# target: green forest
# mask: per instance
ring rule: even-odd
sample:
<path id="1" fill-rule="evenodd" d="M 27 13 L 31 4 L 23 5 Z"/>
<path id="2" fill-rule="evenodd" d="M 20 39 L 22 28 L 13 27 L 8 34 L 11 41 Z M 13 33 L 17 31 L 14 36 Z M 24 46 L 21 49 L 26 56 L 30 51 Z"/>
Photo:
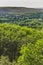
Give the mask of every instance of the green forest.
<path id="1" fill-rule="evenodd" d="M 23 14 L 20 19 L 20 16 L 16 18 L 15 16 L 15 19 L 14 16 L 9 15 L 6 19 L 6 15 L 8 14 L 4 15 L 6 14 L 2 15 L 0 12 L 0 65 L 43 65 L 43 18 L 41 18 L 41 15 L 38 19 L 38 14 L 33 16 L 33 14 L 31 17 L 28 13 L 28 16 L 26 14 L 24 18 Z M 13 16 L 14 19 L 11 20 L 8 19 L 11 19 Z M 2 17 L 3 15 L 4 17 Z M 30 16 L 30 19 L 29 17 Z"/>

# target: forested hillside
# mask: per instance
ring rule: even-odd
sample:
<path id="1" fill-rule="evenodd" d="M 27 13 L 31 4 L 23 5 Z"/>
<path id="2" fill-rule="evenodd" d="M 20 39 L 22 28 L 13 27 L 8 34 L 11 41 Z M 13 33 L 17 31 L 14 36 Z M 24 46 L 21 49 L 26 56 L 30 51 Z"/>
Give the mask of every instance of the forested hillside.
<path id="1" fill-rule="evenodd" d="M 9 23 L 13 23 L 21 26 L 28 26 L 30 28 L 42 28 L 43 26 L 43 13 L 23 13 L 25 14 L 21 13 L 17 13 L 13 12 L 7 13 L 9 12 L 2 12 L 4 13 L 0 12 L 0 23 L 7 23 L 5 22 Z"/>
<path id="2" fill-rule="evenodd" d="M 25 12 L 21 13 L 20 11 L 20 13 L 16 12 L 18 13 L 14 13 L 14 9 L 13 8 L 13 12 L 9 12 L 8 11 L 9 11 L 12 9 L 9 10 L 9 7 L 8 9 L 4 9 L 4 10 L 3 12 L 3 7 L 2 9 L 0 8 L 1 9 L 0 12 L 0 65 L 43 65 L 43 12 L 42 14 L 43 9 L 42 11 L 41 9 L 39 14 L 39 10 L 34 10 L 35 13 L 28 13 L 30 12 L 26 13 L 27 12 L 23 13 Z M 20 10 L 21 11 L 23 11 L 22 7 Z M 18 10 L 16 7 L 15 9 L 18 11 L 19 7 Z M 24 11 L 26 11 L 25 8 Z M 5 11 L 7 11 L 7 12 L 6 13 Z M 29 9 L 28 10 L 29 12 Z"/>
<path id="3" fill-rule="evenodd" d="M 13 62 L 16 63 L 15 65 L 17 64 L 17 65 L 21 65 L 22 62 L 22 65 L 24 64 L 25 65 L 27 64 L 28 65 L 29 62 L 29 65 L 35 64 L 35 62 L 38 63 L 37 65 L 38 65 L 39 63 L 43 64 L 42 59 L 43 59 L 43 29 L 42 29 L 39 31 L 40 30 L 32 29 L 32 28 L 29 28 L 27 26 L 23 26 L 23 27 L 19 26 L 15 24 L 11 24 L 11 23 L 0 23 L 0 56 L 1 56 L 0 63 L 1 63 L 1 65 L 4 65 L 5 64 L 5 65 L 9 65 L 9 63 L 11 63 L 12 62 L 13 65 Z M 25 64 L 25 62 L 27 63 Z M 33 63 L 31 64 L 31 62 Z M 38 57 L 39 54 L 39 57 Z M 9 58 L 9 61 L 8 61 Z M 21 50 L 21 52 L 20 51 Z M 29 53 L 27 54 L 27 53 Z M 28 54 L 30 54 L 28 55 Z M 34 59 L 32 60 L 32 59 Z M 38 61 L 38 60 L 40 60 Z M 41 40 L 42 40 L 42 41 Z M 27 51 L 26 50 L 27 50 Z M 20 58 L 21 58 L 21 59 Z M 17 60 L 18 59 L 18 60 Z M 12 62 L 13 61 L 13 62 Z M 19 62 L 19 63 L 18 62 Z M 6 63 L 6 64 L 5 63 Z"/>

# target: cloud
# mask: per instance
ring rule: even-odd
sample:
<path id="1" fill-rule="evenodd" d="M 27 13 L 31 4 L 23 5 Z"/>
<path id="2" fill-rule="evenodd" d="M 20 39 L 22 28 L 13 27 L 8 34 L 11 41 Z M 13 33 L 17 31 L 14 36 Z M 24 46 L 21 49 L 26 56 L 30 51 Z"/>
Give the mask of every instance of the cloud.
<path id="1" fill-rule="evenodd" d="M 24 7 L 42 7 L 43 9 L 43 0 L 0 0 L 0 6 L 11 6 Z"/>

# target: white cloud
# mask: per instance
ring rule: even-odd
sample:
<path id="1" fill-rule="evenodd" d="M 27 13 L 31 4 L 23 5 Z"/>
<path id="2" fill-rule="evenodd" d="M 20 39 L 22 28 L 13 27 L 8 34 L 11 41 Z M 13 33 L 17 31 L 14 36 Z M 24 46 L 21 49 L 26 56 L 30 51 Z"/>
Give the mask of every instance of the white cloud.
<path id="1" fill-rule="evenodd" d="M 43 9 L 43 0 L 0 0 L 0 6 L 13 6 L 26 7 L 40 7 L 38 8 L 42 7 Z"/>

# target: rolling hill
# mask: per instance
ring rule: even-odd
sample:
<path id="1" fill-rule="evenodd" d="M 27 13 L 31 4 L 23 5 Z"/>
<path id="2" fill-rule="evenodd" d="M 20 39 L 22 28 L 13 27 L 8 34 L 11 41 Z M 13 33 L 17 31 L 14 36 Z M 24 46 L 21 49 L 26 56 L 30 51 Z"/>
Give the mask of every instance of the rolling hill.
<path id="1" fill-rule="evenodd" d="M 40 8 L 36 9 L 38 8 L 32 8 L 20 7 L 0 7 L 0 12 L 10 12 L 19 13 L 23 12 L 21 13 L 38 13 L 43 12 L 43 9 L 38 9 Z"/>

